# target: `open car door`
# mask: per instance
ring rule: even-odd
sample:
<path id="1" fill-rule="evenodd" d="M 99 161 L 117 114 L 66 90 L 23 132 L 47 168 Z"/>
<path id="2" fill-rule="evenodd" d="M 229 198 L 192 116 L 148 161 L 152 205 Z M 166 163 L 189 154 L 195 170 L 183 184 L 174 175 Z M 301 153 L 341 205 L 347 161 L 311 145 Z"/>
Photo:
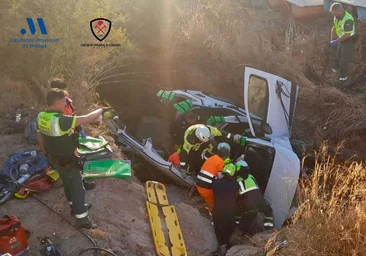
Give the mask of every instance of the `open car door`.
<path id="1" fill-rule="evenodd" d="M 256 131 L 258 131 L 258 125 L 260 126 L 261 122 L 266 122 L 272 127 L 272 134 L 268 135 L 270 137 L 290 137 L 291 126 L 293 119 L 298 92 L 298 87 L 289 81 L 277 76 L 257 69 L 246 67 L 244 75 L 244 103 L 251 132 L 254 137 L 256 137 Z"/>

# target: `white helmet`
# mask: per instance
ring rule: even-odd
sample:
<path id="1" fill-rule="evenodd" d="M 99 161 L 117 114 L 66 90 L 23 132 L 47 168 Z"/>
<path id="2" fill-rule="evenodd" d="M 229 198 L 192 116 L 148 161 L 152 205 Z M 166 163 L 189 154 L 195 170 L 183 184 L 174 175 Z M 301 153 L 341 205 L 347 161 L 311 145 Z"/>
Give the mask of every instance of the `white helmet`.
<path id="1" fill-rule="evenodd" d="M 195 134 L 197 138 L 203 142 L 205 142 L 209 141 L 211 133 L 210 132 L 209 128 L 204 125 L 199 125 L 196 129 Z"/>
<path id="2" fill-rule="evenodd" d="M 246 161 L 242 160 L 240 160 L 237 162 L 236 163 L 237 170 L 242 170 L 246 172 L 250 171 L 249 170 L 249 167 Z"/>
<path id="3" fill-rule="evenodd" d="M 243 160 L 239 160 L 236 164 L 236 166 L 244 167 L 248 168 L 248 166 L 247 162 Z"/>

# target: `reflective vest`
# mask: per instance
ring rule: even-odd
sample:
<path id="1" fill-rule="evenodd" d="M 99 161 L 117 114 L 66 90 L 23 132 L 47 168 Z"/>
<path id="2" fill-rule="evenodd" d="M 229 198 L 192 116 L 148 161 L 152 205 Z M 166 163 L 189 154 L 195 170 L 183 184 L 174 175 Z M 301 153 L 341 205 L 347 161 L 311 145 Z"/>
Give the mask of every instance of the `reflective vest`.
<path id="1" fill-rule="evenodd" d="M 344 30 L 344 26 L 346 22 L 346 21 L 351 20 L 353 21 L 353 29 L 351 33 L 351 36 L 355 35 L 356 31 L 354 19 L 352 15 L 346 11 L 345 10 L 345 14 L 342 20 L 338 20 L 335 16 L 334 19 L 334 27 L 336 31 L 336 33 L 339 38 L 343 36 L 346 32 Z M 349 33 L 348 31 L 347 33 Z"/>
<path id="2" fill-rule="evenodd" d="M 254 190 L 259 189 L 259 187 L 254 177 L 250 174 L 249 174 L 247 179 L 244 180 L 242 177 L 239 177 L 237 180 L 239 184 L 240 187 L 239 194 L 242 195 L 250 191 Z"/>
<path id="3" fill-rule="evenodd" d="M 181 167 L 186 167 L 187 163 L 186 164 L 188 154 L 189 154 L 191 150 L 198 151 L 203 143 L 196 138 L 195 134 L 194 134 L 197 128 L 198 127 L 202 125 L 198 124 L 197 125 L 193 125 L 189 127 L 186 131 L 184 135 L 184 142 L 180 156 L 181 164 L 180 162 Z M 223 136 L 223 133 L 218 129 L 214 127 L 210 126 L 206 125 L 210 130 L 210 132 L 213 137 L 222 136 Z M 195 141 L 198 141 L 194 144 L 191 144 L 188 139 L 188 137 L 194 137 Z M 209 145 L 208 148 L 209 148 L 208 152 L 212 152 L 213 148 L 213 147 Z M 229 140 L 232 137 L 230 133 L 226 135 Z"/>
<path id="4" fill-rule="evenodd" d="M 78 139 L 72 128 L 75 127 L 76 117 L 71 117 L 73 118 L 71 126 L 67 131 L 64 131 L 60 128 L 59 119 L 62 113 L 46 111 L 38 114 L 37 119 L 37 129 L 42 135 L 47 153 L 51 155 L 72 158 L 74 157 L 75 150 L 78 146 Z"/>
<path id="5" fill-rule="evenodd" d="M 215 179 L 218 175 L 218 174 L 223 168 L 225 164 L 225 161 L 217 155 L 208 158 L 203 165 L 201 169 L 197 175 L 197 178 L 196 185 L 200 187 L 208 189 L 212 189 L 212 184 Z"/>

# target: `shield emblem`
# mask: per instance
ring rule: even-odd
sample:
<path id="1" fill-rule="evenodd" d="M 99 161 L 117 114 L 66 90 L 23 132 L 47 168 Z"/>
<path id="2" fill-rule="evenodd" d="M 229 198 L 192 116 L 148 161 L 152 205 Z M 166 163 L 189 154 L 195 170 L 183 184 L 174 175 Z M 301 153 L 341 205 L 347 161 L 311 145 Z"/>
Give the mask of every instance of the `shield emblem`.
<path id="1" fill-rule="evenodd" d="M 99 41 L 103 41 L 108 35 L 111 29 L 112 22 L 110 20 L 103 18 L 98 18 L 91 21 L 90 20 L 90 24 L 91 30 L 93 34 Z"/>

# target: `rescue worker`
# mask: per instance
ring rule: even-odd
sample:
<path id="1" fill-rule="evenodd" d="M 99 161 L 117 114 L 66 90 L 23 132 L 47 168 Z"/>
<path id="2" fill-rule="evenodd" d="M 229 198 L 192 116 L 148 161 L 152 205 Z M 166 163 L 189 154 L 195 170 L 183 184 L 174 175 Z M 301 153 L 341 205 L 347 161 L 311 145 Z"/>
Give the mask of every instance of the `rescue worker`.
<path id="1" fill-rule="evenodd" d="M 352 15 L 348 12 L 344 10 L 342 4 L 338 3 L 332 3 L 330 10 L 334 16 L 333 25 L 331 32 L 331 40 L 330 45 L 333 47 L 337 47 L 337 51 L 336 60 L 334 65 L 332 69 L 333 72 L 337 72 L 338 68 L 340 71 L 340 81 L 345 81 L 348 79 L 348 75 L 349 65 L 353 59 L 355 50 L 355 43 L 356 27 L 354 19 Z"/>
<path id="2" fill-rule="evenodd" d="M 225 164 L 230 162 L 230 145 L 226 143 L 220 143 L 217 148 L 218 149 L 218 153 L 211 157 L 207 159 L 201 168 L 197 176 L 196 185 L 197 190 L 202 197 L 205 201 L 206 205 L 208 208 L 209 212 L 212 212 L 213 207 L 214 203 L 212 188 L 212 184 L 214 180 L 218 177 L 220 171 L 222 171 Z"/>
<path id="3" fill-rule="evenodd" d="M 213 194 L 214 198 L 214 205 L 212 213 L 215 233 L 218 241 L 218 249 L 220 254 L 224 256 L 226 252 L 230 247 L 230 239 L 235 229 L 235 219 L 236 201 L 239 191 L 239 184 L 235 178 L 236 166 L 231 163 L 225 165 L 222 172 L 223 176 L 221 179 L 217 179 L 213 182 L 212 187 Z"/>
<path id="4" fill-rule="evenodd" d="M 265 199 L 253 175 L 250 174 L 248 165 L 245 161 L 241 160 L 236 163 L 236 173 L 237 181 L 240 187 L 239 194 L 236 203 L 237 203 L 237 207 L 235 219 L 236 224 L 239 225 L 240 230 L 244 232 L 249 235 L 253 235 L 256 233 L 269 229 L 273 228 L 273 216 L 271 207 Z"/>
<path id="5" fill-rule="evenodd" d="M 179 113 L 179 114 L 175 120 L 170 124 L 170 129 L 169 129 L 172 140 L 175 145 L 175 149 L 181 148 L 184 142 L 184 135 L 186 130 L 191 126 L 198 123 L 200 119 L 200 117 L 191 112 L 187 112 L 189 113 Z"/>
<path id="6" fill-rule="evenodd" d="M 77 149 L 78 143 L 77 133 L 74 132 L 75 127 L 93 122 L 99 118 L 107 108 L 101 108 L 83 116 L 72 116 L 64 115 L 63 112 L 67 104 L 68 93 L 64 90 L 55 88 L 50 90 L 47 96 L 47 102 L 48 108 L 45 112 L 40 112 L 37 117 L 37 121 L 38 141 L 43 153 L 50 157 L 63 182 L 65 195 L 69 203 L 76 218 L 76 226 L 80 228 L 95 228 L 95 225 L 89 220 L 88 211 L 92 204 L 85 203 L 85 190 L 82 181 L 82 176 L 80 172 L 80 160 Z"/>
<path id="7" fill-rule="evenodd" d="M 220 141 L 234 142 L 245 146 L 246 137 L 237 134 L 233 136 L 231 133 L 227 133 L 209 125 L 197 124 L 189 127 L 186 131 L 184 135 L 184 143 L 182 149 L 180 153 L 180 167 L 182 172 L 191 175 L 193 171 L 198 172 L 203 163 L 204 159 L 202 155 L 202 149 L 210 147 L 210 151 L 212 151 L 216 143 L 215 139 L 220 139 Z M 213 152 L 210 152 L 212 157 Z"/>
<path id="8" fill-rule="evenodd" d="M 67 103 L 63 111 L 63 114 L 72 116 L 76 115 L 75 106 L 74 108 L 73 101 L 68 96 L 66 101 Z M 64 90 L 66 90 L 67 87 L 67 83 L 62 79 L 58 78 L 54 78 L 51 82 L 51 88 L 56 88 Z M 92 181 L 89 181 L 83 178 L 83 184 L 85 189 L 88 190 L 94 189 L 96 187 L 96 183 Z M 74 130 L 80 134 L 82 138 L 86 138 L 86 134 L 84 130 L 83 130 L 81 126 L 77 126 Z"/>

